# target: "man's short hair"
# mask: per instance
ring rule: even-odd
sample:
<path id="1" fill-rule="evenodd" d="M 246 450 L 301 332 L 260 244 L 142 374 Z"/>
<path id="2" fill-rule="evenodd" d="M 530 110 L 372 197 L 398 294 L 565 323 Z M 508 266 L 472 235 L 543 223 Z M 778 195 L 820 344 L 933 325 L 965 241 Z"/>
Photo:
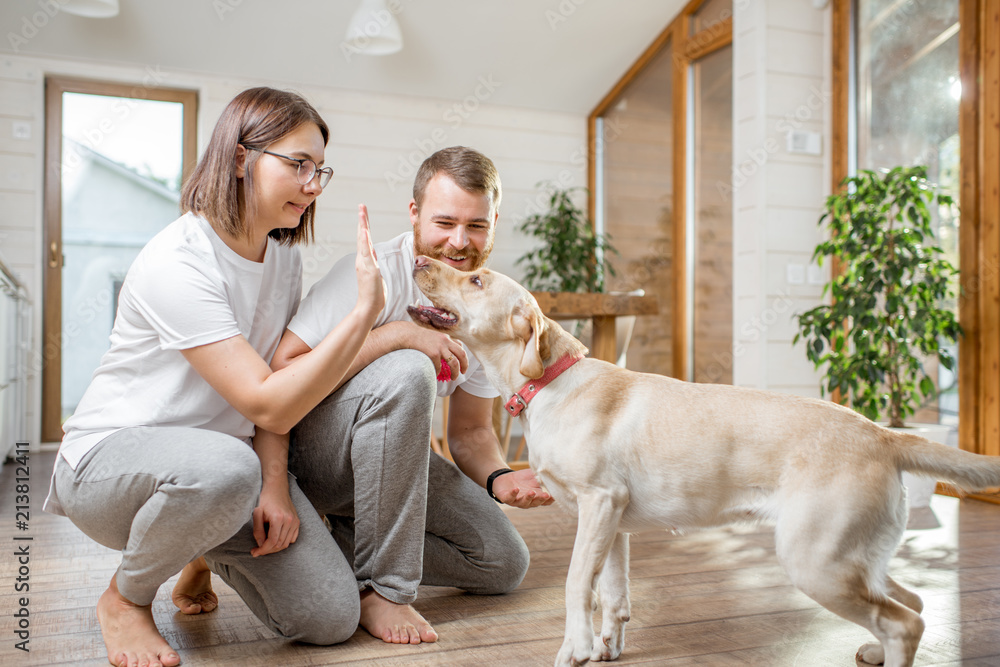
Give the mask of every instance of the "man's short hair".
<path id="1" fill-rule="evenodd" d="M 462 146 L 454 146 L 439 150 L 423 161 L 416 175 L 413 188 L 413 198 L 419 211 L 421 207 L 427 185 L 434 176 L 440 173 L 446 174 L 463 190 L 470 193 L 487 195 L 490 201 L 490 211 L 495 214 L 499 209 L 501 198 L 501 181 L 494 163 L 487 157 L 475 149 Z"/>

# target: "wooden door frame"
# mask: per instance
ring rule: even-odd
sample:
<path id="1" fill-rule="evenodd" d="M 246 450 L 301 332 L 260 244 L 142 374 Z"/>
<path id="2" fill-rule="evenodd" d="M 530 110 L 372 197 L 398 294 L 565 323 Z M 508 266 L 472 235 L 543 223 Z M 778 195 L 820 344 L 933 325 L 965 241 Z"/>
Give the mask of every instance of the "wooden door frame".
<path id="1" fill-rule="evenodd" d="M 62 94 L 66 92 L 181 103 L 183 108 L 182 182 L 192 173 L 197 159 L 197 91 L 153 86 L 55 76 L 47 76 L 45 82 L 45 145 L 43 259 L 43 348 L 41 434 L 43 442 L 59 442 L 62 438 L 61 411 L 62 264 L 61 201 L 62 131 Z"/>
<path id="2" fill-rule="evenodd" d="M 996 48 L 984 49 L 983 44 L 1000 44 L 1000 5 L 982 0 L 960 0 L 959 68 L 963 94 L 959 105 L 960 181 L 959 203 L 961 215 L 959 242 L 961 296 L 959 302 L 959 319 L 965 332 L 959 343 L 959 446 L 966 451 L 1000 456 L 1000 226 L 1000 60 Z M 848 174 L 851 136 L 851 60 L 853 0 L 834 0 L 832 10 L 832 138 L 831 191 L 837 191 Z"/>
<path id="3" fill-rule="evenodd" d="M 591 221 L 595 220 L 596 204 L 594 193 L 597 181 L 596 165 L 597 143 L 597 120 L 610 109 L 627 86 L 667 47 L 671 48 L 673 65 L 671 99 L 673 107 L 673 233 L 672 246 L 674 250 L 673 262 L 672 349 L 672 373 L 675 378 L 687 379 L 690 372 L 690 321 L 688 311 L 687 209 L 686 192 L 687 185 L 688 71 L 692 62 L 731 44 L 733 36 L 733 20 L 731 15 L 695 34 L 690 34 L 691 18 L 706 0 L 691 0 L 640 56 L 623 76 L 602 99 L 588 117 L 588 212 Z"/>

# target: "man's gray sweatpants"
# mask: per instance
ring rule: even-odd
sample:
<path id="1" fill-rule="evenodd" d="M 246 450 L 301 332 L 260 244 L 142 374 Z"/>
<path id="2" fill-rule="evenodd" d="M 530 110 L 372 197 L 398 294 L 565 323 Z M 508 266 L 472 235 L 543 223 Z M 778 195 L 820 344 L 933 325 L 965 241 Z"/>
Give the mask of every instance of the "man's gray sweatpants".
<path id="1" fill-rule="evenodd" d="M 344 641 L 356 631 L 360 615 L 359 595 L 353 572 L 322 521 L 290 477 L 290 493 L 301 523 L 297 541 L 282 551 L 253 559 L 249 552 L 256 544 L 252 532 L 251 512 L 257 504 L 261 486 L 259 458 L 245 442 L 227 435 L 198 428 L 142 427 L 121 430 L 102 440 L 74 470 L 59 456 L 55 476 L 58 497 L 67 515 L 85 534 L 106 547 L 122 551 L 122 562 L 115 576 L 120 593 L 137 605 L 151 604 L 160 585 L 200 555 L 236 591 L 264 624 L 281 636 L 316 644 L 330 644 Z"/>
<path id="2" fill-rule="evenodd" d="M 494 594 L 513 590 L 525 576 L 529 560 L 528 548 L 497 503 L 453 464 L 430 452 L 430 430 L 436 392 L 435 368 L 425 354 L 412 350 L 399 350 L 375 360 L 309 413 L 292 431 L 289 467 L 306 496 L 322 515 L 330 515 L 334 535 L 354 569 L 359 588 L 374 588 L 380 595 L 396 603 L 411 603 L 416 597 L 418 584 L 453 586 L 473 593 Z"/>

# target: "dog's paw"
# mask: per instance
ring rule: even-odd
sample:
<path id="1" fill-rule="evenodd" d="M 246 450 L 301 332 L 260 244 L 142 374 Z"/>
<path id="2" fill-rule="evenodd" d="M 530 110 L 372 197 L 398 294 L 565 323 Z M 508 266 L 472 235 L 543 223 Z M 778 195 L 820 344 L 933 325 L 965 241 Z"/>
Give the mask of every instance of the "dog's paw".
<path id="1" fill-rule="evenodd" d="M 607 636 L 597 635 L 594 637 L 593 650 L 591 656 L 591 660 L 595 662 L 616 660 L 620 656 L 623 649 L 624 639 L 624 632 L 617 632 L 612 635 Z"/>
<path id="2" fill-rule="evenodd" d="M 855 658 L 866 664 L 879 665 L 884 664 L 884 649 L 880 643 L 869 643 L 860 647 Z"/>
<path id="3" fill-rule="evenodd" d="M 567 639 L 564 642 L 557 656 L 555 663 L 555 667 L 579 667 L 589 662 L 591 659 L 589 652 L 589 645 L 586 652 L 582 654 L 578 651 L 576 651 L 573 643 Z"/>

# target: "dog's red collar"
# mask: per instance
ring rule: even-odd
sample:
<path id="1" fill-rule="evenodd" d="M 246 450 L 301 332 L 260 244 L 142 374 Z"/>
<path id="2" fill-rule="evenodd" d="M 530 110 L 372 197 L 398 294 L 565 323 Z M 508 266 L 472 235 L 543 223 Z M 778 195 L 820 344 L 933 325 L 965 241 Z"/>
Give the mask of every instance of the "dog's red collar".
<path id="1" fill-rule="evenodd" d="M 505 408 L 512 417 L 517 417 L 537 393 L 580 359 L 584 358 L 582 354 L 574 355 L 567 354 L 545 369 L 543 376 L 527 383 L 506 402 Z"/>

